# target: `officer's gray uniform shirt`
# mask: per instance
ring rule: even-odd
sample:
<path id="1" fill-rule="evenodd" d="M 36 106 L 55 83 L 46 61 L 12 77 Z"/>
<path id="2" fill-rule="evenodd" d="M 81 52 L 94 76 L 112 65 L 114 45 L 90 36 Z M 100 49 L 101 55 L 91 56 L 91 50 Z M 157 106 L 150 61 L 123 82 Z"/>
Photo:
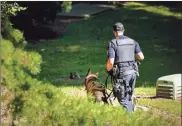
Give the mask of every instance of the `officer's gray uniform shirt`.
<path id="1" fill-rule="evenodd" d="M 108 50 L 108 58 L 116 58 L 115 47 L 116 46 L 112 43 L 113 39 L 110 43 L 109 41 Z M 118 67 L 123 67 L 132 66 L 134 63 L 134 61 L 128 61 L 126 62 L 122 62 L 118 64 L 120 66 Z M 134 52 L 135 54 L 138 53 L 142 52 L 138 43 L 139 42 L 137 42 L 133 40 L 135 43 L 135 48 Z M 130 38 L 126 36 L 122 35 L 123 36 L 119 36 L 115 39 L 123 40 L 122 39 L 126 41 L 129 40 L 127 41 L 131 41 L 131 38 Z M 128 74 L 133 71 L 128 71 L 127 74 Z"/>

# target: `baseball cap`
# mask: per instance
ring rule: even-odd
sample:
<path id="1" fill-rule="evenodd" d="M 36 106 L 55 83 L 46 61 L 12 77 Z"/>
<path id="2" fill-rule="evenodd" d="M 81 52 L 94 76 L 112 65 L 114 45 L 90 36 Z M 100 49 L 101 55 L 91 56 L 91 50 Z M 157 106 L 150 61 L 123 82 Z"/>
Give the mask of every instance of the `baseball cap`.
<path id="1" fill-rule="evenodd" d="M 118 22 L 113 25 L 113 30 L 116 31 L 124 31 L 124 27 L 122 23 Z"/>

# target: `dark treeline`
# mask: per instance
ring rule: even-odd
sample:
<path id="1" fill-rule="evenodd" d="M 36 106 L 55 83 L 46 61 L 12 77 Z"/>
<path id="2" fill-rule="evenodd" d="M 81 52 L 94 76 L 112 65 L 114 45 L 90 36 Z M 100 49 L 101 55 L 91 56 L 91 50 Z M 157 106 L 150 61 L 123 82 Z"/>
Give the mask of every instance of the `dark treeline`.
<path id="1" fill-rule="evenodd" d="M 24 35 L 26 39 L 32 39 L 51 38 L 56 37 L 56 33 L 52 32 L 50 28 L 44 27 L 42 27 L 46 25 L 48 26 L 52 24 L 53 24 L 54 21 L 57 13 L 62 11 L 63 7 L 61 6 L 63 2 L 61 1 L 58 2 L 54 1 L 21 1 L 17 2 L 20 6 L 28 8 L 26 10 L 18 12 L 17 15 L 9 17 L 13 25 L 13 27 L 18 29 L 25 33 L 24 34 Z"/>

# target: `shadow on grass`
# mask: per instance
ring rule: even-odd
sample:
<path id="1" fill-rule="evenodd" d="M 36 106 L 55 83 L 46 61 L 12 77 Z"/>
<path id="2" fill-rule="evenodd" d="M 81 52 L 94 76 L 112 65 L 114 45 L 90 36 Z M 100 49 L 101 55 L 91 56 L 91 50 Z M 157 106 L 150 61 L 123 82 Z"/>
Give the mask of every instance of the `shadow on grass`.
<path id="1" fill-rule="evenodd" d="M 145 60 L 141 63 L 140 70 L 140 76 L 137 80 L 137 87 L 142 86 L 154 87 L 156 82 L 157 78 L 170 74 L 181 73 L 182 69 L 181 68 L 182 63 L 180 59 L 182 54 L 181 49 L 181 20 L 177 18 L 172 15 L 168 16 L 158 14 L 154 12 L 149 12 L 141 9 L 137 9 L 141 6 L 128 6 L 99 14 L 89 20 L 73 23 L 69 25 L 63 37 L 57 39 L 34 45 L 29 44 L 27 47 L 28 50 L 34 50 L 38 52 L 42 55 L 43 59 L 42 70 L 38 77 L 40 79 L 44 81 L 48 81 L 58 86 L 64 85 L 71 86 L 79 86 L 83 84 L 82 80 L 76 81 L 68 81 L 67 79 L 58 81 L 54 81 L 59 78 L 69 78 L 69 73 L 75 71 L 81 74 L 83 77 L 90 67 L 94 72 L 99 72 L 99 76 L 102 82 L 104 82 L 107 75 L 105 72 L 106 54 L 106 46 L 113 37 L 111 27 L 114 23 L 119 21 L 123 23 L 126 30 L 125 35 L 130 37 L 134 39 L 139 43 L 142 50 L 145 56 Z M 165 13 L 171 13 L 170 11 Z"/>
<path id="2" fill-rule="evenodd" d="M 158 1 L 156 2 L 152 1 L 148 1 L 144 3 L 146 3 L 146 4 L 154 6 L 164 6 L 169 8 L 171 12 L 182 12 L 182 2 L 178 1 Z"/>

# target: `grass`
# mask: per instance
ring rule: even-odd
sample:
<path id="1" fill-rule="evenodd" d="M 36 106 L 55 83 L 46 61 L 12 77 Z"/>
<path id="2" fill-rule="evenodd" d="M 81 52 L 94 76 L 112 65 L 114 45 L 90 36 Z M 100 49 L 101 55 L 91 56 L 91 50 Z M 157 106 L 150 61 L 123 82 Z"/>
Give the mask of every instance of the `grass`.
<path id="1" fill-rule="evenodd" d="M 152 87 L 147 87 L 149 88 L 145 87 L 139 87 L 137 88 L 136 88 L 134 93 L 136 94 L 134 95 L 148 96 L 155 96 L 156 94 L 156 88 Z"/>
<path id="2" fill-rule="evenodd" d="M 47 80 L 51 82 L 60 77 L 69 77 L 69 72 L 76 71 L 80 73 L 80 74 L 84 76 L 90 67 L 94 72 L 99 72 L 99 76 L 103 82 L 106 77 L 105 69 L 106 57 L 106 47 L 108 43 L 113 37 L 111 29 L 112 24 L 118 21 L 122 22 L 126 28 L 125 34 L 139 42 L 141 48 L 145 56 L 145 59 L 142 63 L 140 67 L 140 76 L 137 81 L 137 86 L 150 86 L 154 87 L 157 79 L 161 76 L 177 73 L 181 72 L 179 48 L 180 40 L 180 21 L 177 17 L 173 16 L 166 16 L 150 12 L 143 11 L 148 8 L 147 4 L 144 9 L 143 4 L 135 6 L 133 3 L 129 3 L 126 7 L 113 11 L 104 12 L 100 14 L 89 20 L 85 20 L 78 22 L 73 23 L 69 25 L 63 37 L 53 40 L 48 41 L 45 43 L 41 43 L 34 45 L 29 45 L 28 49 L 32 49 L 37 51 L 41 54 L 43 58 L 42 71 L 38 77 L 43 80 Z M 143 10 L 136 9 L 139 8 L 143 6 Z M 163 10 L 167 13 L 173 13 L 168 11 L 167 11 Z M 132 10 L 132 8 L 136 10 Z M 123 16 L 116 16 L 121 15 Z"/>
<path id="3" fill-rule="evenodd" d="M 165 99 L 151 99 L 153 100 L 147 99 L 139 99 L 139 104 L 141 104 L 157 108 L 161 110 L 166 111 L 173 114 L 180 115 L 181 115 L 181 102 L 173 101 L 175 100 Z"/>
<path id="4" fill-rule="evenodd" d="M 161 15 L 166 16 L 174 17 L 178 19 L 181 19 L 181 15 L 182 16 L 180 12 L 172 12 L 171 13 L 170 8 L 163 6 L 156 6 L 143 3 L 130 2 L 132 3 L 129 4 L 125 6 L 128 7 L 129 7 L 134 10 L 142 10 L 153 13 Z"/>
<path id="5" fill-rule="evenodd" d="M 155 95 L 155 85 L 157 78 L 170 74 L 181 73 L 181 64 L 180 57 L 181 53 L 180 48 L 180 38 L 181 32 L 179 27 L 180 25 L 179 14 L 172 12 L 165 7 L 152 7 L 140 2 L 128 2 L 127 6 L 114 10 L 107 11 L 97 15 L 90 19 L 70 24 L 67 29 L 63 37 L 34 45 L 29 44 L 27 47 L 28 50 L 34 50 L 38 52 L 42 55 L 43 60 L 41 73 L 36 77 L 45 82 L 50 83 L 47 85 L 35 86 L 33 89 L 24 94 L 26 96 L 24 100 L 29 102 L 25 102 L 25 107 L 23 111 L 26 116 L 23 123 L 32 125 L 36 122 L 42 124 L 59 125 L 57 124 L 70 125 L 82 125 L 102 125 L 106 122 L 110 122 L 114 125 L 120 124 L 131 125 L 177 125 L 178 120 L 172 118 L 168 119 L 164 117 L 159 117 L 148 112 L 136 112 L 130 119 L 121 108 L 114 108 L 107 106 L 96 105 L 89 102 L 84 98 L 76 97 L 80 95 L 84 96 L 82 83 L 84 83 L 82 79 L 74 81 L 66 79 L 69 77 L 69 73 L 74 71 L 78 72 L 81 76 L 83 78 L 90 67 L 93 72 L 99 72 L 99 79 L 103 84 L 107 75 L 105 71 L 106 55 L 106 48 L 108 43 L 113 37 L 111 27 L 114 23 L 119 21 L 123 23 L 126 30 L 125 35 L 135 39 L 140 45 L 146 59 L 141 63 L 140 70 L 140 76 L 137 81 L 135 93 L 141 95 Z M 179 114 L 180 108 L 179 103 L 169 100 L 139 100 L 139 103 L 156 107 L 174 114 Z M 52 96 L 49 92 L 45 97 L 45 91 L 47 90 L 53 93 L 53 97 L 47 99 L 46 96 Z M 37 119 L 32 116 L 40 115 Z M 71 96 L 65 95 L 66 93 L 71 94 Z M 141 124 L 142 121 L 145 124 Z M 153 117 L 154 115 L 158 118 Z"/>
<path id="6" fill-rule="evenodd" d="M 150 106 L 156 108 L 160 109 L 162 111 L 166 111 L 173 114 L 180 115 L 181 113 L 181 104 L 180 102 L 169 99 L 157 99 L 143 98 L 139 98 L 137 104 L 138 105 Z M 65 86 L 61 88 L 63 93 L 67 95 L 68 96 L 84 97 L 88 96 L 86 94 L 86 92 L 83 87 L 79 86 L 81 87 L 73 87 L 75 86 L 69 87 Z M 156 91 L 155 88 L 136 88 L 135 91 L 135 95 L 138 96 L 150 96 L 152 97 L 156 95 Z"/>

